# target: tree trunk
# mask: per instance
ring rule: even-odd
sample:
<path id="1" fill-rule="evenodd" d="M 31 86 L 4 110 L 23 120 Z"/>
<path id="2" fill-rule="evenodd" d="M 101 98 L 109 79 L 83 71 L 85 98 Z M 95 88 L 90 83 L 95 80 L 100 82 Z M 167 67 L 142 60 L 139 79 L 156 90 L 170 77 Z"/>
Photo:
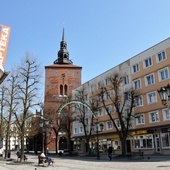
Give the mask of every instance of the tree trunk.
<path id="1" fill-rule="evenodd" d="M 89 143 L 89 139 L 86 139 L 87 145 L 87 151 L 88 155 L 91 155 L 92 154 L 90 148 Z"/>
<path id="2" fill-rule="evenodd" d="M 123 137 L 119 139 L 121 139 L 122 152 L 122 156 L 125 156 L 126 154 L 127 147 L 126 149 L 127 145 L 126 140 L 126 137 Z"/>
<path id="3" fill-rule="evenodd" d="M 9 136 L 7 132 L 6 137 L 5 149 L 6 147 L 5 152 L 5 160 L 7 158 L 8 154 L 8 145 L 9 141 L 8 140 L 8 136 Z"/>
<path id="4" fill-rule="evenodd" d="M 21 132 L 21 156 L 20 161 L 21 163 L 24 159 L 24 125 L 21 130 L 22 134 Z"/>

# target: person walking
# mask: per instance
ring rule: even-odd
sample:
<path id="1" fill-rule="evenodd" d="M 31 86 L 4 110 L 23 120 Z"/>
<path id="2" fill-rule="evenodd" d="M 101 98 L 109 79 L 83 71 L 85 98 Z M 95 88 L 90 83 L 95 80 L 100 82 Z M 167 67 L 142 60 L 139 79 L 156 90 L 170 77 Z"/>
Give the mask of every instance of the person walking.
<path id="1" fill-rule="evenodd" d="M 111 147 L 109 143 L 108 151 L 108 155 L 110 162 L 112 159 L 113 148 L 112 145 Z"/>

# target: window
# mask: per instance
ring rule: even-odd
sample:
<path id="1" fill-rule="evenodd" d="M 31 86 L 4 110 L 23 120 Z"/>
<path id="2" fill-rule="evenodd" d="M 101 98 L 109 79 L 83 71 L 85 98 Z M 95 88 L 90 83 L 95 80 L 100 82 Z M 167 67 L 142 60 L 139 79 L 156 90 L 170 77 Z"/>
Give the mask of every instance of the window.
<path id="1" fill-rule="evenodd" d="M 102 88 L 102 83 L 100 82 L 99 81 L 97 85 L 99 90 L 100 89 Z"/>
<path id="2" fill-rule="evenodd" d="M 98 117 L 99 117 L 103 116 L 102 109 L 103 108 L 99 108 L 98 111 Z"/>
<path id="3" fill-rule="evenodd" d="M 136 119 L 136 125 L 139 125 L 144 124 L 144 114 L 139 114 L 141 115 L 137 115 L 135 119 Z"/>
<path id="4" fill-rule="evenodd" d="M 85 124 L 88 125 L 89 123 L 88 118 L 85 119 Z"/>
<path id="5" fill-rule="evenodd" d="M 99 102 L 102 102 L 102 96 L 100 95 L 97 96 Z"/>
<path id="6" fill-rule="evenodd" d="M 118 129 L 119 128 L 121 127 L 119 119 L 117 119 L 116 118 L 115 123 Z"/>
<path id="7" fill-rule="evenodd" d="M 136 64 L 134 65 L 133 66 L 133 73 L 135 73 L 139 71 L 139 66 L 140 65 Z"/>
<path id="8" fill-rule="evenodd" d="M 150 104 L 157 102 L 157 98 L 155 90 L 154 92 L 151 92 L 147 94 L 147 103 Z"/>
<path id="9" fill-rule="evenodd" d="M 148 67 L 152 65 L 152 60 L 153 59 L 149 58 L 144 61 L 145 67 Z"/>
<path id="10" fill-rule="evenodd" d="M 141 88 L 141 83 L 140 79 L 138 79 L 134 81 L 134 89 L 136 90 Z"/>
<path id="11" fill-rule="evenodd" d="M 79 133 L 83 133 L 83 128 L 81 126 L 79 129 Z"/>
<path id="12" fill-rule="evenodd" d="M 108 77 L 106 80 L 105 78 L 105 85 L 109 85 L 110 81 Z"/>
<path id="13" fill-rule="evenodd" d="M 154 84 L 154 76 L 155 75 L 151 74 L 145 77 L 146 85 L 149 85 Z"/>
<path id="14" fill-rule="evenodd" d="M 67 85 L 64 85 L 64 95 L 67 96 Z"/>
<path id="15" fill-rule="evenodd" d="M 60 95 L 63 96 L 63 85 L 60 85 Z"/>
<path id="16" fill-rule="evenodd" d="M 153 111 L 155 112 L 151 112 L 149 113 L 149 117 L 150 123 L 160 122 L 159 121 L 159 116 L 158 111 Z"/>
<path id="17" fill-rule="evenodd" d="M 130 100 L 131 98 L 131 94 L 129 92 L 125 92 L 124 95 L 124 100 Z"/>
<path id="18" fill-rule="evenodd" d="M 163 112 L 163 119 L 164 121 L 169 120 L 170 120 L 170 113 L 169 109 L 164 109 Z"/>
<path id="19" fill-rule="evenodd" d="M 158 53 L 157 57 L 158 55 L 158 61 L 161 61 L 166 59 L 166 56 L 165 51 L 161 51 L 163 52 Z"/>
<path id="20" fill-rule="evenodd" d="M 112 109 L 111 105 L 107 105 L 109 106 L 106 106 L 106 111 L 107 109 L 106 114 L 109 114 L 107 113 L 111 114 Z"/>
<path id="21" fill-rule="evenodd" d="M 90 91 L 93 92 L 94 90 L 94 85 L 91 85 L 90 87 Z"/>
<path id="22" fill-rule="evenodd" d="M 113 144 L 113 148 L 114 150 L 121 149 L 121 141 L 113 141 L 112 144 Z"/>
<path id="23" fill-rule="evenodd" d="M 74 128 L 74 134 L 75 134 L 79 133 L 77 132 L 77 128 Z"/>
<path id="24" fill-rule="evenodd" d="M 98 130 L 101 131 L 105 128 L 104 127 L 105 126 L 101 123 L 96 126 L 98 126 Z M 100 125 L 103 125 L 103 128 L 102 126 Z M 102 127 L 102 128 L 101 129 L 101 127 Z"/>
<path id="25" fill-rule="evenodd" d="M 85 94 L 84 99 L 85 97 L 85 101 L 88 101 L 88 94 Z"/>
<path id="26" fill-rule="evenodd" d="M 153 136 L 148 134 L 146 135 L 139 135 L 135 136 L 134 143 L 135 149 L 144 148 L 153 148 L 154 147 L 153 142 Z"/>
<path id="27" fill-rule="evenodd" d="M 126 110 L 125 108 L 124 115 L 127 119 L 128 116 L 129 118 L 130 110 L 128 107 Z"/>
<path id="28" fill-rule="evenodd" d="M 162 142 L 162 146 L 163 148 L 166 147 L 170 147 L 170 133 L 168 132 L 164 133 L 161 133 Z"/>
<path id="29" fill-rule="evenodd" d="M 106 100 L 109 100 L 110 98 L 110 92 L 108 92 L 110 91 L 106 92 L 105 96 Z"/>
<path id="30" fill-rule="evenodd" d="M 108 130 L 112 129 L 112 122 L 111 121 L 107 121 L 106 124 L 106 129 Z"/>
<path id="31" fill-rule="evenodd" d="M 143 106 L 142 96 L 136 96 L 135 99 L 135 107 Z"/>
<path id="32" fill-rule="evenodd" d="M 127 74 L 124 79 L 124 84 L 129 84 L 129 76 Z"/>
<path id="33" fill-rule="evenodd" d="M 165 80 L 169 78 L 169 75 L 168 68 L 163 68 L 165 69 L 159 70 L 159 81 Z"/>

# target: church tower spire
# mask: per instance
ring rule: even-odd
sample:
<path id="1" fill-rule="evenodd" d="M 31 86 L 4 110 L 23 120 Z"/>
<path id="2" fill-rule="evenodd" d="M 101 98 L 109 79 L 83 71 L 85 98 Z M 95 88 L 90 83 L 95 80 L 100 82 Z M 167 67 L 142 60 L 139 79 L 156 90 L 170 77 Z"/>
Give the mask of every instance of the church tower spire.
<path id="1" fill-rule="evenodd" d="M 67 42 L 65 40 L 64 29 L 63 27 L 62 37 L 62 41 L 60 43 L 60 50 L 58 52 L 58 60 L 57 58 L 54 62 L 54 64 L 73 64 L 73 63 L 69 58 L 69 53 L 67 49 Z"/>

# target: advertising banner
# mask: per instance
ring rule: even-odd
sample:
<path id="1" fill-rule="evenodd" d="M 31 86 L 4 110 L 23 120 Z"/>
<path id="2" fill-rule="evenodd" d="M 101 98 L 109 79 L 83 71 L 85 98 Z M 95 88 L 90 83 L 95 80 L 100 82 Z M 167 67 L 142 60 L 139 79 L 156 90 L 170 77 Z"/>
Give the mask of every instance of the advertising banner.
<path id="1" fill-rule="evenodd" d="M 8 44 L 10 33 L 10 27 L 6 26 L 0 24 L 0 69 L 3 70 L 4 70 L 4 68 L 6 57 Z"/>

